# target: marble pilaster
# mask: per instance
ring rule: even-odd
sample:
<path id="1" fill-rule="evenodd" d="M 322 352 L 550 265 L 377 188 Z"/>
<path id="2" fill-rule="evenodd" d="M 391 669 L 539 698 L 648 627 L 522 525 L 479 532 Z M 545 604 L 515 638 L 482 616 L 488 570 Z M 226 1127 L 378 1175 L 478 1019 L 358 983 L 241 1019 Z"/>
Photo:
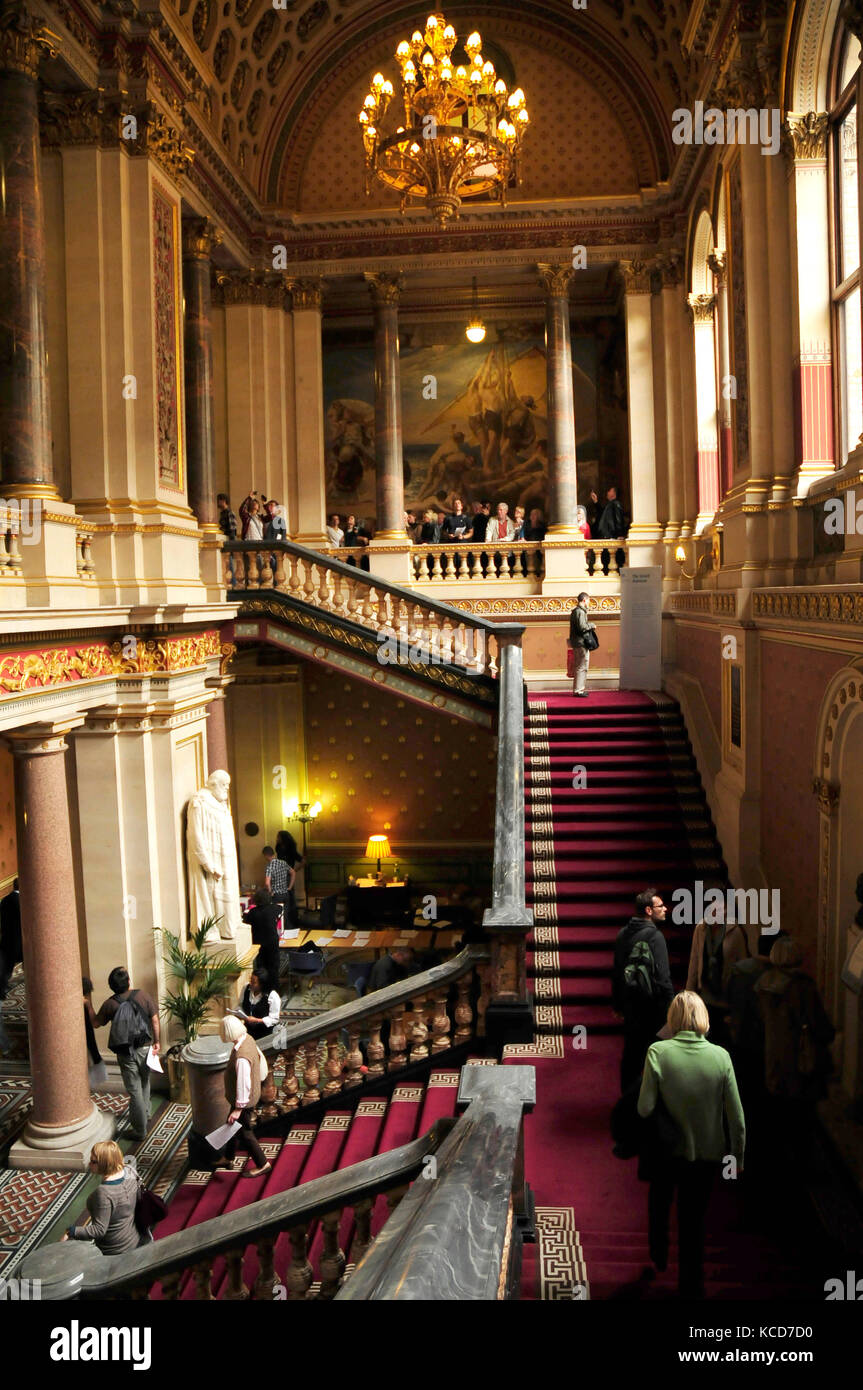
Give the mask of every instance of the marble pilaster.
<path id="1" fill-rule="evenodd" d="M 323 400 L 322 316 L 323 286 L 321 280 L 300 280 L 291 284 L 292 310 L 296 480 L 297 497 L 295 518 L 289 521 L 291 539 L 317 549 L 328 544 L 326 530 L 324 405 Z"/>
<path id="2" fill-rule="evenodd" d="M 626 327 L 628 411 L 632 500 L 632 523 L 627 537 L 631 564 L 660 564 L 663 528 L 658 519 L 658 508 L 654 395 L 653 348 L 650 275 L 645 264 L 635 261 L 621 262 L 621 273 L 623 278 Z"/>

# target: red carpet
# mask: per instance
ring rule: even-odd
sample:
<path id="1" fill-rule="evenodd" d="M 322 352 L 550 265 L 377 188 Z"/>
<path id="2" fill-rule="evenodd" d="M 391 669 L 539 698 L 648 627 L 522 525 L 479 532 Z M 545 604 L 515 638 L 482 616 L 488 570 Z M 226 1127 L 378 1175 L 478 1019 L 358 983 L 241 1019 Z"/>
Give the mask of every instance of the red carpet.
<path id="1" fill-rule="evenodd" d="M 620 1025 L 611 1011 L 610 990 L 614 938 L 634 910 L 633 898 L 640 889 L 654 885 L 669 904 L 671 891 L 723 871 L 720 854 L 679 710 L 673 702 L 628 692 L 602 692 L 583 701 L 560 695 L 531 696 L 525 725 L 527 873 L 536 926 L 528 942 L 528 970 L 537 1009 L 537 1041 L 545 1057 L 507 1056 L 508 1062 L 528 1061 L 537 1067 L 537 1107 L 526 1122 L 525 1167 L 538 1209 L 536 1245 L 524 1247 L 522 1298 L 572 1299 L 574 1286 L 585 1272 L 592 1300 L 676 1297 L 675 1234 L 667 1273 L 647 1279 L 647 1186 L 638 1182 L 635 1163 L 614 1158 L 608 1118 L 619 1093 Z M 709 1216 L 705 1270 L 708 1298 L 813 1297 L 798 1257 L 747 1228 L 741 1213 L 741 1193 L 725 1182 L 717 1191 Z M 666 927 L 674 983 L 683 987 L 690 942 L 669 921 Z M 573 1047 L 575 1025 L 586 1027 L 584 1048 Z M 586 768 L 585 785 L 573 788 L 573 768 Z"/>

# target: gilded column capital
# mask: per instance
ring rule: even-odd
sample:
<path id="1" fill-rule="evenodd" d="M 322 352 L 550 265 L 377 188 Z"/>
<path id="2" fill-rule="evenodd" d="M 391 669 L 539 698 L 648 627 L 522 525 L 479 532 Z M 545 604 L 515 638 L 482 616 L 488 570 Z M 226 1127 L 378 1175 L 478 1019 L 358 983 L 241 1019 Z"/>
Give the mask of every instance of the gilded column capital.
<path id="1" fill-rule="evenodd" d="M 570 284 L 575 271 L 571 264 L 558 265 L 547 263 L 538 263 L 537 270 L 547 296 L 551 297 L 568 298 Z"/>
<path id="2" fill-rule="evenodd" d="M 287 287 L 290 291 L 293 310 L 315 309 L 321 313 L 323 305 L 323 291 L 324 283 L 322 279 L 300 279 L 298 280 L 290 280 Z"/>
<path id="3" fill-rule="evenodd" d="M 817 161 L 826 159 L 827 148 L 828 114 L 824 112 L 810 112 L 803 114 L 790 112 L 783 124 L 783 133 L 785 148 L 794 161 Z"/>
<path id="4" fill-rule="evenodd" d="M 819 809 L 826 814 L 832 815 L 838 808 L 840 792 L 838 787 L 822 778 L 815 778 L 812 784 L 812 789 L 818 799 Z"/>
<path id="5" fill-rule="evenodd" d="M 16 5 L 4 10 L 0 15 L 0 71 L 13 71 L 24 75 L 34 81 L 38 80 L 40 60 L 45 56 L 56 56 L 56 37 L 48 30 L 24 7 Z"/>
<path id="6" fill-rule="evenodd" d="M 683 257 L 679 251 L 673 250 L 657 256 L 652 269 L 660 275 L 663 288 L 676 288 L 683 280 Z"/>
<path id="7" fill-rule="evenodd" d="M 717 279 L 719 288 L 725 287 L 727 276 L 727 255 L 725 251 L 715 250 L 707 256 L 707 263 L 709 268 Z"/>
<path id="8" fill-rule="evenodd" d="M 645 294 L 651 292 L 651 270 L 647 262 L 640 260 L 623 260 L 618 263 L 626 294 Z"/>
<path id="9" fill-rule="evenodd" d="M 689 294 L 687 301 L 695 323 L 712 323 L 717 296 L 710 294 L 697 295 Z"/>
<path id="10" fill-rule="evenodd" d="M 372 299 L 375 305 L 390 305 L 399 303 L 402 286 L 402 277 L 398 274 L 379 273 L 366 271 L 363 275 L 369 287 Z"/>
<path id="11" fill-rule="evenodd" d="M 211 219 L 204 217 L 184 217 L 182 221 L 182 233 L 183 255 L 185 259 L 209 260 L 212 252 L 222 241 L 222 232 Z"/>
<path id="12" fill-rule="evenodd" d="M 282 308 L 291 283 L 282 273 L 265 272 L 251 268 L 243 271 L 216 271 L 214 278 L 214 301 L 227 306 L 250 305 Z"/>

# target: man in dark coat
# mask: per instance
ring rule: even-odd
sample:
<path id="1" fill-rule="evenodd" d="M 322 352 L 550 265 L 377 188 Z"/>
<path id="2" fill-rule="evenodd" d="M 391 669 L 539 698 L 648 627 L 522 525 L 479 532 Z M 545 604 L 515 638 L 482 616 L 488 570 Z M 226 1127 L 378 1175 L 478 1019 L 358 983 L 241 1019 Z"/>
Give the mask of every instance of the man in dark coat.
<path id="1" fill-rule="evenodd" d="M 0 901 L 0 999 L 6 998 L 9 984 L 15 965 L 23 960 L 19 883 L 17 876 L 13 882 L 12 890 Z"/>
<path id="2" fill-rule="evenodd" d="M 674 994 L 670 973 L 667 945 L 659 925 L 665 918 L 667 909 L 655 889 L 647 889 L 636 896 L 636 914 L 619 933 L 615 943 L 612 991 L 613 1010 L 624 1022 L 624 1047 L 621 1062 L 621 1090 L 625 1091 L 641 1074 L 648 1048 L 665 1021 L 668 1007 Z M 636 942 L 646 942 L 653 958 L 653 993 L 651 998 L 633 997 L 626 985 L 624 971 Z"/>
<path id="3" fill-rule="evenodd" d="M 378 959 L 373 965 L 368 978 L 365 993 L 368 994 L 401 981 L 418 972 L 418 967 L 415 961 L 413 948 L 407 947 L 395 947 Z"/>
<path id="4" fill-rule="evenodd" d="M 607 489 L 606 502 L 599 517 L 595 534 L 601 539 L 617 539 L 625 536 L 627 528 L 623 508 L 618 498 L 616 487 L 612 486 Z"/>

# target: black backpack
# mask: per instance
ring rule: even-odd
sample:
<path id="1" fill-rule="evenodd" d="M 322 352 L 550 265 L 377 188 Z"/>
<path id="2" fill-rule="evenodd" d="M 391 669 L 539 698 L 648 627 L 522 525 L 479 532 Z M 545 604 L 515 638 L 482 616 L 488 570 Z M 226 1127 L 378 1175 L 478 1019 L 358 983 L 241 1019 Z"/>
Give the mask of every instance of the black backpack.
<path id="1" fill-rule="evenodd" d="M 118 1054 L 122 1050 L 141 1047 L 152 1041 L 150 1022 L 143 1008 L 131 992 L 118 1002 L 118 1006 L 112 1018 L 108 1042 L 108 1048 Z"/>
<path id="2" fill-rule="evenodd" d="M 623 970 L 624 986 L 627 1002 L 634 1004 L 649 1004 L 655 998 L 655 962 L 652 950 L 647 940 L 641 939 L 634 942 Z"/>

